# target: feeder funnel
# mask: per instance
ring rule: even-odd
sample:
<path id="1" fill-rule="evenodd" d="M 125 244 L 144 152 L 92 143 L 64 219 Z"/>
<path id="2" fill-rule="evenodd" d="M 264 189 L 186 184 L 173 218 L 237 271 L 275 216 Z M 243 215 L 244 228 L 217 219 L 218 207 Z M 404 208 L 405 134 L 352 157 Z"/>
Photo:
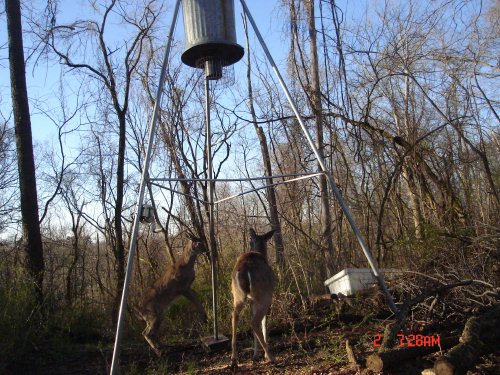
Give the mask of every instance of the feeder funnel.
<path id="1" fill-rule="evenodd" d="M 205 70 L 205 76 L 209 79 L 215 80 L 222 77 L 222 67 L 228 66 L 233 64 L 240 60 L 244 54 L 244 48 L 236 43 L 236 38 L 234 8 L 234 0 L 182 0 L 184 26 L 186 42 L 185 49 L 181 57 L 182 62 L 190 67 L 200 68 Z"/>

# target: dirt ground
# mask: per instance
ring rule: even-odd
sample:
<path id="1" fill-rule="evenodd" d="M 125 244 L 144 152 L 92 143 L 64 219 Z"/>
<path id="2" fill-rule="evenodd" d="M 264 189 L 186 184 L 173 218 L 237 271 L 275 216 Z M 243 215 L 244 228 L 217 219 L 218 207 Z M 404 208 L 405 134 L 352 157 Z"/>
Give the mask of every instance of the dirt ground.
<path id="1" fill-rule="evenodd" d="M 337 315 L 334 310 L 327 307 L 301 319 L 271 329 L 269 333 L 270 347 L 276 359 L 276 363 L 272 365 L 261 361 L 252 361 L 253 339 L 248 331 L 239 334 L 239 361 L 238 374 L 328 374 L 351 375 L 357 374 L 368 375 L 374 373 L 364 368 L 364 358 L 374 351 L 373 343 L 374 335 L 382 333 L 387 320 L 382 317 L 343 314 Z M 145 341 L 125 339 L 121 349 L 121 375 L 148 374 L 230 374 L 230 345 L 229 341 L 208 351 L 203 347 L 199 338 L 192 337 L 175 344 L 163 344 L 161 347 L 163 354 L 160 359 L 151 351 Z M 33 357 L 11 364 L 8 368 L 3 370 L 5 375 L 24 375 L 109 374 L 113 345 L 111 339 L 105 342 L 80 344 L 62 347 L 57 343 L 48 343 L 42 348 L 33 348 Z M 431 368 L 435 358 L 440 354 L 436 353 L 404 363 L 383 374 L 421 374 L 425 368 Z M 468 374 L 488 375 L 499 374 L 500 352 L 484 357 L 477 367 L 471 370 Z M 346 339 L 351 344 L 358 361 L 358 366 L 349 364 L 346 349 Z"/>

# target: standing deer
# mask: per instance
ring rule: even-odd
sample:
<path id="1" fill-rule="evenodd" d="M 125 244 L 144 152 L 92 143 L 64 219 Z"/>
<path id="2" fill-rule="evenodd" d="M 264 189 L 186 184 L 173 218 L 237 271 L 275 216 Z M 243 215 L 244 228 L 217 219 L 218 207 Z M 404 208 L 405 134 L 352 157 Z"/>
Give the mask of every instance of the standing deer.
<path id="1" fill-rule="evenodd" d="M 252 313 L 251 321 L 251 325 L 254 335 L 254 353 L 253 358 L 257 360 L 258 346 L 257 341 L 264 350 L 266 360 L 274 363 L 274 359 L 269 350 L 267 341 L 266 324 L 266 316 L 272 301 L 273 291 L 275 283 L 275 275 L 267 260 L 267 241 L 273 237 L 274 230 L 262 235 L 257 235 L 253 229 L 250 229 L 250 251 L 239 256 L 232 272 L 232 284 L 231 286 L 233 298 L 232 329 L 232 344 L 231 367 L 234 370 L 237 366 L 236 332 L 240 313 L 247 302 L 250 304 Z"/>
<path id="2" fill-rule="evenodd" d="M 192 238 L 186 245 L 180 258 L 175 261 L 144 295 L 136 310 L 138 317 L 146 322 L 146 327 L 142 334 L 146 340 L 158 356 L 162 355 L 155 342 L 157 334 L 163 318 L 163 315 L 168 306 L 177 298 L 182 295 L 192 302 L 199 314 L 202 321 L 206 322 L 207 316 L 199 300 L 197 295 L 191 288 L 195 275 L 194 267 L 197 256 L 203 253 L 207 253 L 207 248 L 201 240 Z"/>

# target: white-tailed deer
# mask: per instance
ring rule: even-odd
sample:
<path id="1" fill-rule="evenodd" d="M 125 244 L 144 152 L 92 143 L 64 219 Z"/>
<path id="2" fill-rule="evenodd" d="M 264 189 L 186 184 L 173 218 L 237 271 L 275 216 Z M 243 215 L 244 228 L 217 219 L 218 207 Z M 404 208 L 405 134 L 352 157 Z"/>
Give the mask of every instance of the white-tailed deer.
<path id="1" fill-rule="evenodd" d="M 232 272 L 232 286 L 233 302 L 232 325 L 232 344 L 231 367 L 234 370 L 237 366 L 236 332 L 240 313 L 244 306 L 249 303 L 251 307 L 251 327 L 254 334 L 254 360 L 257 359 L 258 347 L 258 342 L 264 350 L 266 360 L 273 363 L 274 359 L 269 350 L 267 341 L 266 322 L 266 316 L 272 301 L 274 285 L 275 285 L 275 275 L 267 260 L 267 241 L 274 235 L 274 230 L 262 235 L 257 235 L 253 229 L 250 229 L 250 251 L 239 256 Z"/>
<path id="2" fill-rule="evenodd" d="M 208 319 L 196 293 L 191 288 L 195 275 L 194 267 L 197 256 L 203 253 L 207 253 L 207 248 L 203 242 L 198 239 L 191 239 L 186 245 L 180 258 L 176 260 L 143 296 L 136 310 L 138 316 L 146 322 L 146 327 L 142 334 L 146 340 L 159 357 L 161 353 L 156 343 L 156 337 L 163 318 L 164 313 L 168 306 L 179 296 L 183 296 L 190 300 L 193 304 L 204 322 Z"/>

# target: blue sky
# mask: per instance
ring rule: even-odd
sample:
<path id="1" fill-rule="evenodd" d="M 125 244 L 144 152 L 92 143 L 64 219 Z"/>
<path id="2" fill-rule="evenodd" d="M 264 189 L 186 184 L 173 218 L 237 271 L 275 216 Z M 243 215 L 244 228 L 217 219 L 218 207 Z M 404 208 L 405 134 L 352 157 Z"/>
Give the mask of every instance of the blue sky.
<path id="1" fill-rule="evenodd" d="M 54 99 L 54 94 L 57 93 L 61 74 L 59 66 L 55 63 L 48 65 L 43 63 L 34 68 L 32 58 L 26 69 L 27 76 L 28 94 L 32 104 L 30 108 L 32 113 L 32 126 L 34 139 L 39 142 L 50 141 L 55 135 L 55 127 L 44 116 L 37 113 L 34 103 L 38 101 L 47 103 L 47 107 L 51 108 L 49 103 Z M 275 22 L 278 15 L 277 2 L 259 1 L 258 7 L 253 1 L 247 1 L 248 5 L 267 43 L 272 47 L 280 45 L 282 22 Z M 1 14 L 0 21 L 1 26 L 0 31 L 0 69 L 0 107 L 5 116 L 9 116 L 11 105 L 9 75 L 8 66 L 7 35 L 6 30 L 5 15 Z M 68 19 L 85 18 L 84 12 L 86 7 L 84 1 L 75 2 L 66 0 L 61 0 L 62 16 L 58 21 Z M 240 3 L 236 1 L 235 6 L 238 40 L 239 44 L 244 44 L 243 29 L 240 15 L 242 11 Z M 176 30 L 176 39 L 183 40 L 183 32 L 182 15 L 180 15 Z M 282 60 L 284 52 L 282 48 L 271 48 L 278 62 Z M 25 39 L 25 50 L 29 47 L 30 41 Z M 170 23 L 171 17 L 169 14 L 169 19 L 166 23 Z M 238 75 L 238 65 L 235 70 Z M 119 29 L 116 34 L 119 35 Z"/>
<path id="2" fill-rule="evenodd" d="M 56 128 L 45 116 L 38 113 L 34 102 L 46 103 L 45 107 L 50 110 L 52 101 L 54 106 L 58 105 L 55 95 L 59 88 L 61 70 L 56 62 L 49 65 L 40 64 L 34 69 L 32 58 L 27 67 L 27 74 L 28 94 L 31 102 L 32 122 L 33 135 L 36 142 L 51 142 L 55 137 Z M 279 1 L 247 1 L 247 5 L 256 21 L 261 32 L 278 65 L 283 69 L 288 49 L 288 42 L 283 39 L 283 32 L 284 23 L 280 18 Z M 0 17 L 0 44 L 1 48 L 0 53 L 0 104 L 4 116 L 8 116 L 11 108 L 10 87 L 8 68 L 8 58 L 5 16 L 3 13 Z M 66 20 L 85 19 L 89 4 L 84 0 L 76 1 L 60 0 L 61 16 L 57 18 L 59 23 Z M 244 35 L 241 17 L 242 9 L 240 2 L 235 0 L 235 14 L 238 44 L 244 45 Z M 182 15 L 180 15 L 176 30 L 176 36 L 177 40 L 183 40 L 183 34 Z M 236 81 L 238 76 L 243 74 L 244 64 L 240 62 L 235 65 Z M 43 1 L 30 3 L 35 7 L 43 8 Z M 252 42 L 255 50 L 260 50 L 255 38 Z M 25 49 L 30 46 L 30 41 L 25 39 Z M 116 35 L 120 35 L 118 27 L 113 25 L 116 29 Z M 170 23 L 171 17 L 169 13 L 169 18 L 164 24 Z M 27 25 L 23 19 L 25 30 Z M 254 31 L 250 31 L 251 38 Z M 23 10 L 27 9 L 23 5 Z"/>
<path id="3" fill-rule="evenodd" d="M 41 156 L 42 149 L 36 145 L 47 144 L 44 150 L 53 149 L 58 150 L 57 127 L 50 121 L 46 115 L 39 112 L 36 104 L 41 105 L 52 117 L 57 118 L 60 108 L 58 94 L 62 71 L 55 58 L 48 62 L 41 59 L 38 65 L 34 67 L 35 59 L 30 59 L 26 68 L 28 92 L 30 102 L 31 120 L 36 160 Z M 282 40 L 283 21 L 278 19 L 280 14 L 278 1 L 249 1 L 247 4 L 276 62 L 284 68 L 284 63 L 288 49 L 288 42 Z M 5 117 L 11 116 L 11 100 L 5 13 L 0 13 L 0 109 Z M 80 0 L 75 2 L 68 0 L 60 0 L 60 6 L 61 16 L 57 18 L 58 23 L 70 22 L 79 19 L 86 19 L 90 18 L 87 0 Z M 74 106 L 75 99 L 72 90 L 80 84 L 76 75 L 68 74 L 65 79 L 65 97 L 70 108 Z M 238 44 L 244 45 L 244 34 L 241 15 L 242 11 L 240 2 L 235 0 L 235 14 Z M 71 156 L 71 149 L 78 149 L 79 139 L 72 136 L 67 138 L 64 145 L 67 156 Z M 182 18 L 180 13 L 176 29 L 176 39 L 183 45 L 184 36 Z M 234 66 L 236 79 L 239 80 L 238 76 L 244 77 L 245 71 L 245 62 L 240 62 Z M 36 0 L 31 3 L 26 2 L 22 10 L 26 12 L 26 4 L 42 10 L 46 1 Z M 109 28 L 109 36 L 116 34 L 117 41 L 122 38 L 118 24 Z M 166 20 L 162 20 L 162 24 L 165 28 L 165 42 L 172 17 L 169 13 Z M 25 59 L 28 55 L 27 51 L 33 43 L 25 32 Z M 260 51 L 257 41 L 251 40 L 254 50 Z M 23 21 L 23 30 L 29 29 L 25 17 Z M 173 9 L 173 1 L 169 1 L 169 11 Z M 253 39 L 253 30 L 249 35 Z M 108 0 L 102 0 L 105 4 Z"/>
<path id="4" fill-rule="evenodd" d="M 56 126 L 49 121 L 46 116 L 37 113 L 35 103 L 43 102 L 49 111 L 54 108 L 53 114 L 57 114 L 59 102 L 56 96 L 59 88 L 61 70 L 57 62 L 53 62 L 48 65 L 39 64 L 35 69 L 33 65 L 34 60 L 30 60 L 27 70 L 28 94 L 31 102 L 32 124 L 34 138 L 36 143 L 54 143 L 53 149 L 57 147 Z M 286 58 L 289 47 L 289 41 L 285 40 L 284 29 L 286 25 L 280 8 L 280 1 L 246 0 L 248 5 L 268 46 L 284 76 L 286 76 Z M 10 87 L 7 54 L 7 40 L 5 22 L 5 15 L 0 13 L 0 108 L 4 116 L 9 117 L 11 110 Z M 346 0 L 337 2 L 345 17 L 345 22 L 347 26 L 353 25 L 354 17 L 362 18 L 367 7 L 369 12 L 374 12 L 375 7 L 380 6 L 384 1 L 351 1 Z M 58 21 L 81 19 L 88 19 L 88 0 L 79 0 L 75 2 L 68 0 L 60 0 L 62 14 Z M 243 29 L 241 19 L 242 10 L 239 1 L 235 0 L 235 13 L 238 42 L 244 46 Z M 80 85 L 75 75 L 69 74 L 65 93 L 69 103 L 75 100 L 71 92 L 71 87 Z M 240 62 L 235 65 L 236 80 L 245 85 L 245 62 Z M 183 45 L 183 25 L 180 17 L 176 32 L 176 39 Z M 108 31 L 118 40 L 123 36 L 123 32 L 117 24 Z M 172 16 L 168 14 L 162 22 L 165 32 L 165 39 Z M 251 44 L 254 51 L 261 51 L 254 36 L 250 30 Z M 43 8 L 44 0 L 33 0 L 33 6 Z M 424 0 L 422 7 L 428 6 L 433 3 Z M 173 7 L 173 0 L 168 3 L 171 11 Z M 28 39 L 25 43 L 26 48 L 31 45 Z M 110 0 L 99 0 L 104 4 Z M 377 17 L 367 17 L 368 21 Z M 69 141 L 65 146 L 71 148 Z M 31 4 L 28 0 L 24 0 L 26 4 Z M 473 2 L 468 6 L 474 6 Z"/>

